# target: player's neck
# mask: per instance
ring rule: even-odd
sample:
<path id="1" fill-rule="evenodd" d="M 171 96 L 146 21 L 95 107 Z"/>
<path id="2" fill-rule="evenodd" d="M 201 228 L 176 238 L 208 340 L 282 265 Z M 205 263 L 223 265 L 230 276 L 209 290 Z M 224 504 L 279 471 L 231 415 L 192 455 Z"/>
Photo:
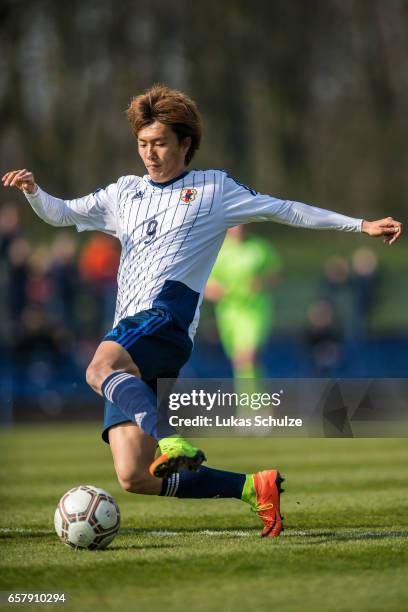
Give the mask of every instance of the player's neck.
<path id="1" fill-rule="evenodd" d="M 152 185 L 162 187 L 169 185 L 181 179 L 188 174 L 189 171 L 186 166 L 182 167 L 177 173 L 172 173 L 170 176 L 161 178 L 163 177 L 153 178 L 149 173 L 149 181 Z"/>
<path id="2" fill-rule="evenodd" d="M 149 172 L 149 177 L 151 181 L 157 184 L 172 182 L 186 172 L 187 168 L 184 163 L 179 163 L 181 164 L 177 164 L 172 168 L 168 168 L 168 172 L 163 172 L 159 170 L 155 172 L 154 170 Z M 164 168 L 160 169 L 164 171 Z"/>

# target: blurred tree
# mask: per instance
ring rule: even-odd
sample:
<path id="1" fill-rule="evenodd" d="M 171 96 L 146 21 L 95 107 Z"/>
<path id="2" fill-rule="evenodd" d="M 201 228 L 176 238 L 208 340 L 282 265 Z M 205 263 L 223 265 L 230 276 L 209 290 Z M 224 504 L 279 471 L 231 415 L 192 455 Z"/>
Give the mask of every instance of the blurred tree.
<path id="1" fill-rule="evenodd" d="M 247 0 L 230 0 L 193 3 L 186 0 L 76 0 L 66 3 L 50 0 L 3 0 L 0 6 L 0 103 L 1 125 L 0 162 L 3 170 L 26 165 L 34 170 L 40 183 L 54 193 L 65 197 L 83 194 L 126 173 L 143 172 L 124 113 L 131 97 L 158 80 L 185 90 L 197 99 L 206 123 L 205 137 L 195 165 L 223 167 L 265 192 L 320 204 L 354 214 L 374 217 L 386 209 L 396 216 L 402 212 L 406 200 L 408 70 L 408 3 L 404 0 L 386 2 L 379 0 L 258 0 L 255 4 Z"/>

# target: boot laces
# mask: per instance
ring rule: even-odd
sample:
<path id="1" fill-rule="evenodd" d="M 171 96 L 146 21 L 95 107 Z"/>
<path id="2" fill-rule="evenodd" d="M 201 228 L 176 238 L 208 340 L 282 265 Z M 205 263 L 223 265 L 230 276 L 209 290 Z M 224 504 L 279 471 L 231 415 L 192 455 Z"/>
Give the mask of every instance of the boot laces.
<path id="1" fill-rule="evenodd" d="M 268 503 L 263 505 L 258 505 L 250 509 L 255 513 L 257 513 L 260 518 L 266 523 L 272 523 L 275 519 L 275 517 L 271 517 L 268 512 L 270 510 L 274 509 L 275 505 L 272 503 Z"/>

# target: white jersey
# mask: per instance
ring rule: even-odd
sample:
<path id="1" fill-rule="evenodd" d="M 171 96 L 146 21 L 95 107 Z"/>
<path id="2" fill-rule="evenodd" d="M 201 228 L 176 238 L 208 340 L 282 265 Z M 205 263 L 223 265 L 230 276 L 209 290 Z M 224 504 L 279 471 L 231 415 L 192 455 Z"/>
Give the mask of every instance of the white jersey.
<path id="1" fill-rule="evenodd" d="M 175 321 L 193 337 L 197 327 L 204 288 L 228 228 L 240 224 L 257 221 L 274 221 L 285 224 L 316 229 L 334 229 L 342 231 L 361 231 L 362 221 L 308 205 L 260 194 L 236 181 L 222 170 L 191 170 L 166 183 L 154 183 L 149 176 L 123 176 L 114 183 L 87 196 L 72 200 L 62 200 L 49 195 L 40 189 L 33 195 L 26 194 L 27 199 L 40 217 L 53 225 L 60 226 L 76 225 L 78 231 L 99 230 L 118 238 L 123 246 L 118 274 L 118 291 L 114 325 L 124 318 L 150 308 L 157 307 L 167 310 Z"/>

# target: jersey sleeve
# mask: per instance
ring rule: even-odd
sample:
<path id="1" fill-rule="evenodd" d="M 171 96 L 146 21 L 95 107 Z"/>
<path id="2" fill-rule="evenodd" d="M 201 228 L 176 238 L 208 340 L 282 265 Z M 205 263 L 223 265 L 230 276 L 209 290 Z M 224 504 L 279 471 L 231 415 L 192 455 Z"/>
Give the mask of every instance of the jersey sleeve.
<path id="1" fill-rule="evenodd" d="M 75 226 L 79 232 L 90 230 L 98 230 L 117 237 L 116 207 L 117 209 L 118 188 L 116 182 L 103 189 L 99 189 L 91 194 L 77 199 L 65 200 L 52 196 L 39 188 L 35 194 L 24 194 L 35 212 L 41 219 L 54 226 Z"/>
<path id="2" fill-rule="evenodd" d="M 352 232 L 360 232 L 363 220 L 350 217 L 295 201 L 278 199 L 268 195 L 264 195 L 238 182 L 226 174 L 222 190 L 222 203 L 226 228 L 245 223 L 265 221 L 271 221 L 292 226 L 323 230 L 334 230 Z"/>

